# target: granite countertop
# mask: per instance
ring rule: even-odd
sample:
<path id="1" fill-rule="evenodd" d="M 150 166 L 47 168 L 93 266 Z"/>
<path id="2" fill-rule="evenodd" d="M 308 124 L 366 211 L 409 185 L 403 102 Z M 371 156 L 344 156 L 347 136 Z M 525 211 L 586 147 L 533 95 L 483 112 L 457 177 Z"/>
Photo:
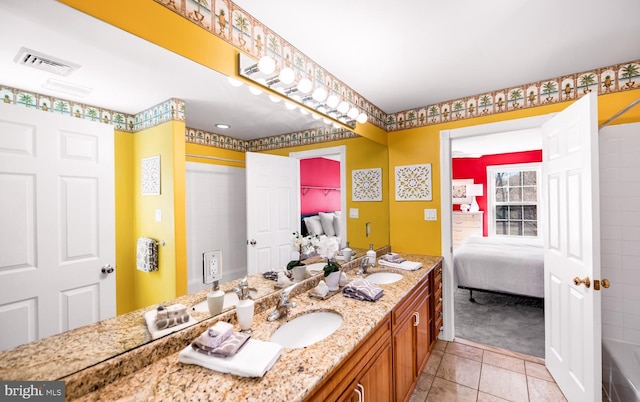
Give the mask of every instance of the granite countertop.
<path id="1" fill-rule="evenodd" d="M 290 401 L 300 401 L 326 377 L 426 274 L 440 261 L 442 257 L 400 254 L 407 260 L 422 262 L 423 267 L 415 271 L 395 271 L 403 273 L 403 279 L 392 284 L 380 285 L 384 290 L 383 296 L 376 302 L 366 302 L 345 297 L 339 293 L 325 300 L 311 298 L 307 292 L 321 279 L 321 275 L 303 281 L 290 299 L 298 304 L 291 310 L 288 317 L 272 322 L 266 321 L 271 308 L 256 308 L 252 329 L 252 339 L 269 340 L 270 335 L 283 323 L 299 315 L 318 310 L 334 311 L 342 315 L 343 323 L 334 334 L 304 349 L 283 349 L 281 356 L 271 369 L 262 378 L 243 378 L 210 370 L 199 366 L 179 363 L 177 351 L 187 345 L 200 333 L 219 319 L 233 323 L 238 331 L 233 310 L 204 322 L 189 331 L 182 331 L 169 337 L 176 339 L 177 345 L 173 348 L 174 352 L 136 370 L 131 370 L 130 374 L 92 392 L 85 394 L 74 400 L 84 401 L 147 400 L 168 400 L 263 401 L 267 400 Z M 351 263 L 346 269 L 348 278 L 355 278 L 355 264 Z M 395 270 L 377 265 L 369 273 Z M 119 364 L 128 364 L 126 354 Z"/>

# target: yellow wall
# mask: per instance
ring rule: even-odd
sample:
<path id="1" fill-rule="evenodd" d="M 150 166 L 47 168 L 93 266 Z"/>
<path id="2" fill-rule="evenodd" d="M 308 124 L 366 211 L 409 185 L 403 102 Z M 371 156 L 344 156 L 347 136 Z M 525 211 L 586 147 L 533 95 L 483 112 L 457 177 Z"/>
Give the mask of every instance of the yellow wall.
<path id="1" fill-rule="evenodd" d="M 368 248 L 371 243 L 378 248 L 389 244 L 389 199 L 387 195 L 389 191 L 388 176 L 387 172 L 388 166 L 388 156 L 386 147 L 366 138 L 355 138 L 318 144 L 300 146 L 267 151 L 267 153 L 278 155 L 288 156 L 290 152 L 296 152 L 306 150 L 332 147 L 346 145 L 346 181 L 345 185 L 347 200 L 346 211 L 341 212 L 347 221 L 347 239 L 351 247 L 362 248 Z M 352 196 L 351 179 L 353 170 L 370 168 L 382 168 L 383 182 L 382 187 L 383 200 L 379 202 L 352 202 Z M 349 218 L 349 208 L 359 208 L 359 218 Z M 369 237 L 366 236 L 365 229 L 366 222 L 371 222 L 371 231 Z"/>
<path id="2" fill-rule="evenodd" d="M 441 219 L 440 186 L 440 131 L 540 115 L 561 111 L 571 103 L 563 103 L 477 118 L 388 133 L 389 153 L 389 188 L 393 189 L 395 185 L 394 174 L 395 166 L 425 163 L 432 163 L 433 202 L 397 202 L 393 200 L 391 191 L 389 192 L 390 204 L 390 243 L 394 251 L 437 255 L 441 255 Z M 598 97 L 598 120 L 601 124 L 640 96 L 640 89 L 628 92 L 616 93 Z M 615 122 L 619 124 L 640 121 L 640 107 L 636 107 Z M 423 209 L 438 209 L 438 221 L 425 221 Z"/>
<path id="3" fill-rule="evenodd" d="M 116 202 L 116 215 L 117 313 L 122 314 L 143 307 L 169 300 L 187 292 L 186 264 L 185 189 L 185 144 L 184 140 L 185 126 L 183 122 L 172 121 L 132 134 L 116 131 L 115 148 Z M 138 237 L 147 237 L 165 241 L 165 245 L 159 247 L 159 271 L 147 273 L 136 269 L 136 242 Z M 161 195 L 141 195 L 141 174 L 142 158 L 160 155 L 161 162 Z M 162 220 L 157 223 L 155 215 L 155 210 L 161 210 Z"/>

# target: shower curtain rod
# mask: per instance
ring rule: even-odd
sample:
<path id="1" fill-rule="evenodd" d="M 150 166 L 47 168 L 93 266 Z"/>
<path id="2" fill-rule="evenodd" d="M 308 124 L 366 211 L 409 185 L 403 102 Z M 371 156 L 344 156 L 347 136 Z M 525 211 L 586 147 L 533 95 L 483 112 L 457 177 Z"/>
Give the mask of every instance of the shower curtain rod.
<path id="1" fill-rule="evenodd" d="M 219 161 L 227 162 L 240 163 L 244 164 L 246 162 L 242 160 L 229 159 L 211 156 L 201 155 L 191 154 L 187 154 L 184 156 L 189 157 L 198 158 L 214 160 Z"/>
<path id="2" fill-rule="evenodd" d="M 615 114 L 609 119 L 599 126 L 598 129 L 600 129 L 608 125 L 616 119 L 625 113 L 632 108 L 637 104 L 640 103 L 640 98 L 638 98 L 632 102 L 624 108 Z"/>

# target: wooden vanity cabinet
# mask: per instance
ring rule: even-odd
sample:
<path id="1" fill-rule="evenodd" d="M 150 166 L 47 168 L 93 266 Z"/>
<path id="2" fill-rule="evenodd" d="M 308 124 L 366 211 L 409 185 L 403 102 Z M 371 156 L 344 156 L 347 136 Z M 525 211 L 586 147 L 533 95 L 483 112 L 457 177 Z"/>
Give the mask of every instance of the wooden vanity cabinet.
<path id="1" fill-rule="evenodd" d="M 374 401 L 387 402 L 393 400 L 392 367 L 391 322 L 390 316 L 388 314 L 381 322 L 350 355 L 345 358 L 340 365 L 333 370 L 305 399 L 305 401 Z"/>
<path id="2" fill-rule="evenodd" d="M 425 365 L 428 358 L 432 343 L 431 330 L 434 322 L 430 318 L 430 283 L 428 274 L 416 288 L 404 298 L 392 312 L 393 365 L 393 371 L 395 394 L 395 401 L 403 401 L 408 400 L 420 374 Z"/>
<path id="3" fill-rule="evenodd" d="M 431 318 L 433 322 L 431 333 L 432 341 L 433 343 L 437 340 L 439 335 L 442 330 L 443 322 L 442 299 L 442 265 L 440 262 L 433 270 L 431 274 L 433 277 L 432 285 L 433 299 L 432 305 L 433 309 Z"/>

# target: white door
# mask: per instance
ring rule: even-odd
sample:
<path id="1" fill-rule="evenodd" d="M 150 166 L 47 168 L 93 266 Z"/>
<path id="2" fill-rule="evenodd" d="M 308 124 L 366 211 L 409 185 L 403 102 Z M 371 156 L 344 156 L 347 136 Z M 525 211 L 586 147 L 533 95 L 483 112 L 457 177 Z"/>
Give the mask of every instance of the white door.
<path id="1" fill-rule="evenodd" d="M 600 280 L 599 195 L 597 116 L 597 95 L 591 94 L 577 101 L 543 125 L 543 175 L 545 219 L 545 329 L 545 360 L 548 369 L 569 401 L 595 401 L 601 399 L 601 347 L 600 292 L 596 291 L 596 280 Z M 590 285 L 574 284 L 574 278 L 589 279 Z"/>
<path id="2" fill-rule="evenodd" d="M 111 126 L 13 105 L 0 104 L 0 350 L 6 349 L 104 319 L 115 315 L 115 273 L 102 273 L 102 267 L 115 266 L 113 130 Z"/>
<path id="3" fill-rule="evenodd" d="M 299 159 L 272 155 L 246 152 L 247 216 L 247 256 L 248 274 L 254 274 L 268 271 L 272 269 L 285 266 L 291 259 L 291 234 L 299 229 L 300 210 L 298 198 L 299 188 Z"/>

